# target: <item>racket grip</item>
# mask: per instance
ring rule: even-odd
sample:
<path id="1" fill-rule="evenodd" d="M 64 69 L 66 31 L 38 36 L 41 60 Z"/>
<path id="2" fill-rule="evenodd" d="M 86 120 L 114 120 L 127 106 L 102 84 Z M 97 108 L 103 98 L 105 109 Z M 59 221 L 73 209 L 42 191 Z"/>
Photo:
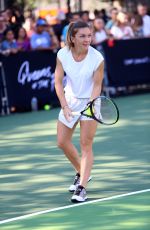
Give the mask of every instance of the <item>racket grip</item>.
<path id="1" fill-rule="evenodd" d="M 82 114 L 78 111 L 79 112 L 72 112 L 72 115 L 75 116 L 81 115 Z"/>

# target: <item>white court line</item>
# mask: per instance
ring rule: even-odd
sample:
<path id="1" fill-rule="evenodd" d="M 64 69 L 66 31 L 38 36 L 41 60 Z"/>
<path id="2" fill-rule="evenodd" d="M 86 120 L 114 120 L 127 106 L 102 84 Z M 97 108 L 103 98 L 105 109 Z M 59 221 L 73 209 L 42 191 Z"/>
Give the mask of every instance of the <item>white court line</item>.
<path id="1" fill-rule="evenodd" d="M 13 218 L 8 219 L 1 221 L 0 220 L 0 224 L 2 224 L 15 221 L 24 219 L 35 216 L 48 213 L 52 212 L 66 209 L 79 206 L 84 205 L 100 202 L 110 200 L 119 198 L 129 196 L 138 194 L 148 192 L 150 192 L 150 189 L 146 189 L 144 190 L 143 190 L 127 193 L 119 195 L 117 195 L 110 197 L 100 199 L 92 200 L 94 201 L 89 201 L 81 203 L 70 205 L 65 206 L 57 208 L 51 209 L 46 210 L 37 212 L 35 213 L 25 215 Z"/>

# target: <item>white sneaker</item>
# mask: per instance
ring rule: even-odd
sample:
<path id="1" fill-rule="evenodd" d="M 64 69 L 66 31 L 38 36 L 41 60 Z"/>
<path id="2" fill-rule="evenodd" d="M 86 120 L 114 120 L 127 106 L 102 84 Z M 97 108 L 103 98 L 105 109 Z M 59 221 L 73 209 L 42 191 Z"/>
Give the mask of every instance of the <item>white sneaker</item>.
<path id="1" fill-rule="evenodd" d="M 74 192 L 77 188 L 80 183 L 80 175 L 78 172 L 75 176 L 74 181 L 72 185 L 70 185 L 69 190 L 69 192 Z M 91 175 L 88 180 L 88 182 L 92 179 Z"/>
<path id="2" fill-rule="evenodd" d="M 87 200 L 87 196 L 86 191 L 84 187 L 80 185 L 78 185 L 78 186 L 71 199 L 71 200 L 73 203 L 78 202 L 83 202 Z"/>

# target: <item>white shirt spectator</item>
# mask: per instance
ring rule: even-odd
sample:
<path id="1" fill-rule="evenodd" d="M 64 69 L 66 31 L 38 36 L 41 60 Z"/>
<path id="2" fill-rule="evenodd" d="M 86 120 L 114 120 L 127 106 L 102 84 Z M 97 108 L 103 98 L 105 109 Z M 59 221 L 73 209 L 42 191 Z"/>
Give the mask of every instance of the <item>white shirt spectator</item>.
<path id="1" fill-rule="evenodd" d="M 103 30 L 95 32 L 95 40 L 94 38 L 95 42 L 96 43 L 100 43 L 107 39 L 107 36 L 105 31 Z"/>
<path id="2" fill-rule="evenodd" d="M 128 26 L 122 27 L 123 28 L 117 26 L 113 26 L 111 29 L 111 34 L 112 34 L 114 38 L 119 39 L 128 39 L 134 37 L 134 34 L 132 29 L 130 29 L 132 28 Z"/>

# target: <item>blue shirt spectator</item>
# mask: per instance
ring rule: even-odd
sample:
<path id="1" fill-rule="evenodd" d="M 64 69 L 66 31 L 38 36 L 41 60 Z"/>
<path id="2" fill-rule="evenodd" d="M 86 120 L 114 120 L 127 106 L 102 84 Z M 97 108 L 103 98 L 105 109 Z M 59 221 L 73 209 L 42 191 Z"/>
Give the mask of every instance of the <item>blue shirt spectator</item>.
<path id="1" fill-rule="evenodd" d="M 30 40 L 31 46 L 32 49 L 45 48 L 49 48 L 51 46 L 51 42 L 50 35 L 49 36 L 48 32 L 44 31 L 40 34 L 36 33 L 32 35 Z"/>
<path id="2" fill-rule="evenodd" d="M 64 27 L 62 31 L 61 40 L 64 42 L 66 42 L 66 39 L 68 30 L 69 24 L 65 26 Z"/>
<path id="3" fill-rule="evenodd" d="M 12 41 L 4 40 L 1 45 L 1 49 L 4 50 L 15 48 L 17 48 L 17 44 L 15 40 Z"/>
<path id="4" fill-rule="evenodd" d="M 3 54 L 7 55 L 11 53 L 17 53 L 18 51 L 17 43 L 15 39 L 14 38 L 14 33 L 11 29 L 7 29 L 4 34 L 4 39 L 1 44 L 1 50 Z"/>
<path id="5" fill-rule="evenodd" d="M 36 25 L 36 32 L 32 35 L 30 39 L 31 49 L 48 49 L 50 48 L 52 44 L 51 40 L 50 35 L 47 31 L 44 30 L 46 30 L 46 26 L 47 26 L 46 20 L 42 19 L 38 19 Z"/>

